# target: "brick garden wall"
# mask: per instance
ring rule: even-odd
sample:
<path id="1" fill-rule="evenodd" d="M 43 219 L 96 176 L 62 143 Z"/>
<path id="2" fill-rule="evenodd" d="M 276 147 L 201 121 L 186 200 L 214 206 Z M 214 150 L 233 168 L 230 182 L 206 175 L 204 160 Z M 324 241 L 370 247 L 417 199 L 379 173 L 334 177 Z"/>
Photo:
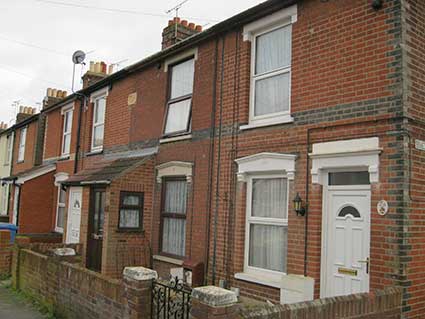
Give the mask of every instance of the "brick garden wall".
<path id="1" fill-rule="evenodd" d="M 10 232 L 8 231 L 0 231 L 0 279 L 2 276 L 6 276 L 10 275 L 11 271 L 12 251 L 12 245 L 10 242 Z"/>
<path id="2" fill-rule="evenodd" d="M 14 263 L 14 267 L 19 271 L 14 271 L 13 282 L 14 287 L 19 289 L 34 297 L 43 303 L 52 306 L 57 316 L 63 318 L 74 319 L 85 318 L 89 319 L 100 318 L 124 318 L 124 286 L 121 281 L 108 278 L 88 270 L 77 265 L 61 262 L 57 259 L 26 249 L 15 250 Z"/>

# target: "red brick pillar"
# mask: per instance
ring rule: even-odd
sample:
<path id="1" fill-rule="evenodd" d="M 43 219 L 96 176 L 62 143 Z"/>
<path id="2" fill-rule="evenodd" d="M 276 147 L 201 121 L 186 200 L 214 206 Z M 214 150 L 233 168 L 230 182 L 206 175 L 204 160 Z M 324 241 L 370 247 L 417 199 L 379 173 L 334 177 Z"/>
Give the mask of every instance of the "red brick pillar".
<path id="1" fill-rule="evenodd" d="M 230 319 L 239 318 L 238 314 L 237 297 L 235 293 L 225 289 L 213 286 L 207 286 L 203 287 L 193 288 L 192 296 L 191 319 L 198 319 L 212 318 L 216 319 Z"/>
<path id="2" fill-rule="evenodd" d="M 152 282 L 158 277 L 156 271 L 142 267 L 126 267 L 124 270 L 123 275 L 125 290 L 125 304 L 126 310 L 125 319 L 151 319 L 152 286 Z"/>
<path id="3" fill-rule="evenodd" d="M 12 245 L 10 242 L 10 232 L 8 231 L 0 231 L 0 277 L 3 276 L 9 276 L 11 273 L 12 247 Z"/>

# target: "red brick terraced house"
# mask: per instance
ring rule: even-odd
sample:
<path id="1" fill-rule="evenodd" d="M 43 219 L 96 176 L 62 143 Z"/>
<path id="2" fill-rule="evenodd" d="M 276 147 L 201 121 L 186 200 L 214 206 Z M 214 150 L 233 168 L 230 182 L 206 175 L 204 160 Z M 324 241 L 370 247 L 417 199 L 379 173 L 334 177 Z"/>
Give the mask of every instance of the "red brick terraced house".
<path id="1" fill-rule="evenodd" d="M 124 266 L 143 265 L 156 269 L 162 277 L 188 274 L 182 269 L 193 270 L 189 279 L 195 285 L 208 283 L 241 290 L 241 295 L 285 303 L 369 291 L 390 286 L 403 286 L 403 310 L 406 318 L 422 318 L 425 311 L 425 258 L 422 253 L 425 247 L 423 182 L 425 154 L 424 98 L 425 68 L 425 4 L 417 0 L 354 0 L 269 0 L 205 30 L 176 18 L 163 32 L 163 50 L 115 73 L 107 74 L 105 64 L 93 64 L 84 78 L 84 89 L 42 110 L 47 117 L 43 165 L 55 161 L 55 173 L 50 173 L 52 212 L 66 207 L 61 223 L 65 242 L 82 242 L 86 267 L 118 278 Z M 65 130 L 62 123 L 72 108 L 72 131 Z M 70 135 L 69 154 L 63 154 L 64 145 L 65 135 Z M 65 200 L 58 201 L 61 190 L 66 190 Z"/>

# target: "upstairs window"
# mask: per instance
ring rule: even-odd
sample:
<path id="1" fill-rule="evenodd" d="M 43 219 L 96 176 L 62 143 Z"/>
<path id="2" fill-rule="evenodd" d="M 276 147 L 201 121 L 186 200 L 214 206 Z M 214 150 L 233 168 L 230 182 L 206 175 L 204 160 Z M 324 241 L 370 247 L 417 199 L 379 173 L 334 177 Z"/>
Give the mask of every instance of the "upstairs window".
<path id="1" fill-rule="evenodd" d="M 291 68 L 291 25 L 287 25 L 256 34 L 254 40 L 252 83 L 252 97 L 251 118 L 253 121 L 272 117 L 288 115 L 290 111 L 290 90 Z"/>
<path id="2" fill-rule="evenodd" d="M 11 155 L 12 149 L 12 139 L 13 141 L 12 135 L 8 135 L 7 138 L 6 145 L 6 149 L 4 163 L 5 166 L 10 164 Z"/>
<path id="3" fill-rule="evenodd" d="M 104 133 L 105 118 L 106 100 L 106 96 L 101 96 L 94 99 L 93 119 L 92 138 L 92 151 L 99 151 L 103 149 Z"/>
<path id="4" fill-rule="evenodd" d="M 72 109 L 65 110 L 63 114 L 63 129 L 62 150 L 62 156 L 65 156 L 70 154 L 71 137 L 72 125 L 73 113 L 73 109 L 71 108 Z"/>
<path id="5" fill-rule="evenodd" d="M 18 162 L 23 162 L 25 157 L 25 147 L 26 143 L 27 127 L 23 127 L 20 132 L 20 136 L 18 150 Z"/>
<path id="6" fill-rule="evenodd" d="M 194 73 L 194 58 L 178 64 L 171 67 L 170 84 L 170 95 L 168 103 L 164 131 L 164 136 L 170 136 L 188 133 L 190 131 L 192 95 L 193 91 Z"/>

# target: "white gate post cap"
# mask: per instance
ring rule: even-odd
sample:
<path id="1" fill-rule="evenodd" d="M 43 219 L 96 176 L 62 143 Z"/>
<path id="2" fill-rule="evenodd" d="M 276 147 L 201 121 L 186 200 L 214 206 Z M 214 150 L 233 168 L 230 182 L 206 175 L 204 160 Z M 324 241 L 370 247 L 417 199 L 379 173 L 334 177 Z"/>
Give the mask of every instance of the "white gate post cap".
<path id="1" fill-rule="evenodd" d="M 123 272 L 123 276 L 129 279 L 140 281 L 150 280 L 157 279 L 158 277 L 157 272 L 151 269 L 143 267 L 125 267 L 124 271 Z"/>
<path id="2" fill-rule="evenodd" d="M 224 289 L 219 287 L 213 286 L 203 286 L 205 287 L 200 287 L 192 289 L 192 297 L 207 305 L 217 307 L 228 306 L 237 303 L 237 297 L 235 292 Z"/>
<path id="3" fill-rule="evenodd" d="M 53 253 L 57 256 L 75 256 L 76 254 L 74 249 L 72 248 L 57 248 L 53 250 Z"/>

